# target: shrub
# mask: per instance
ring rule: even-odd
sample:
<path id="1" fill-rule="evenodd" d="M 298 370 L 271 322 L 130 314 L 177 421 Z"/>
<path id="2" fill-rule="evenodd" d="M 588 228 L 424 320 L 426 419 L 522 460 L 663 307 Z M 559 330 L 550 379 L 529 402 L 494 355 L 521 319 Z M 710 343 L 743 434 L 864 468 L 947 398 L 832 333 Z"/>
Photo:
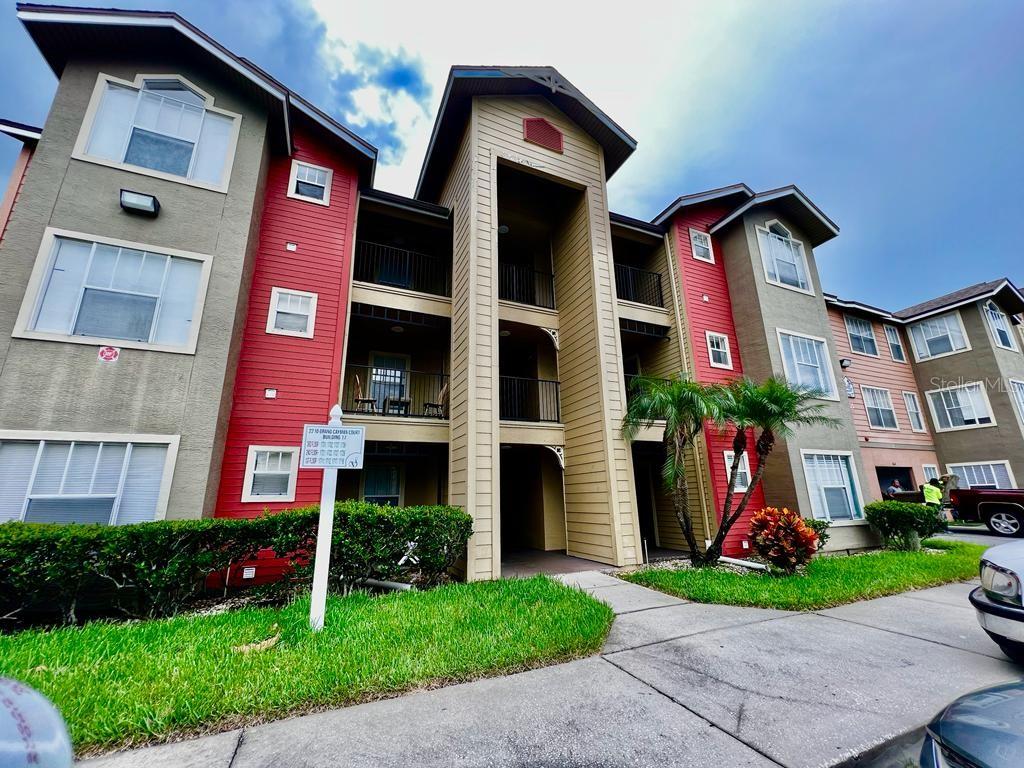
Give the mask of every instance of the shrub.
<path id="1" fill-rule="evenodd" d="M 20 619 L 32 612 L 58 613 L 60 622 L 73 623 L 79 618 L 75 610 L 86 601 L 97 614 L 119 613 L 146 618 L 176 615 L 203 592 L 206 575 L 254 557 L 260 549 L 271 548 L 296 566 L 299 581 L 309 578 L 308 562 L 314 546 L 319 516 L 318 507 L 266 514 L 253 520 L 220 518 L 195 520 L 168 520 L 122 526 L 32 524 L 16 522 L 0 524 L 0 615 Z M 347 590 L 366 578 L 414 580 L 428 586 L 441 582 L 464 549 L 472 530 L 470 517 L 457 508 L 443 506 L 392 508 L 357 502 L 339 502 L 335 507 L 331 571 L 331 586 Z"/>
<path id="2" fill-rule="evenodd" d="M 831 522 L 827 520 L 808 518 L 804 518 L 804 524 L 815 532 L 818 540 L 818 551 L 823 550 L 830 538 L 828 531 L 831 526 Z"/>
<path id="3" fill-rule="evenodd" d="M 945 522 L 940 519 L 934 510 L 922 504 L 890 500 L 873 502 L 865 505 L 865 516 L 871 526 L 882 538 L 883 546 L 888 549 L 910 551 L 920 550 L 920 539 L 934 534 L 945 529 Z"/>
<path id="4" fill-rule="evenodd" d="M 800 515 L 785 508 L 767 507 L 755 513 L 750 522 L 750 535 L 756 551 L 772 565 L 788 573 L 794 573 L 797 567 L 808 562 L 817 550 L 818 542 L 817 535 Z"/>

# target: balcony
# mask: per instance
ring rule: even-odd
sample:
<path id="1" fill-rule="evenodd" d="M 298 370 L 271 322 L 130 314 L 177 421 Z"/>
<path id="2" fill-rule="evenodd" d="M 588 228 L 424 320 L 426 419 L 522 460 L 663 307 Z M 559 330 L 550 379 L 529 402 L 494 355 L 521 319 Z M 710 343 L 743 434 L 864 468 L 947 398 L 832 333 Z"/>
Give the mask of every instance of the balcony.
<path id="1" fill-rule="evenodd" d="M 621 300 L 633 302 L 661 308 L 665 307 L 662 289 L 662 276 L 658 273 L 645 270 L 616 262 L 615 266 L 616 287 L 617 297 Z"/>
<path id="2" fill-rule="evenodd" d="M 559 381 L 510 376 L 500 376 L 500 419 L 508 421 L 541 422 L 560 423 Z"/>
<path id="3" fill-rule="evenodd" d="M 499 299 L 551 309 L 555 307 L 553 274 L 546 272 L 539 271 L 525 265 L 509 263 L 499 263 Z"/>
<path id="4" fill-rule="evenodd" d="M 451 270 L 449 261 L 427 254 L 375 242 L 360 240 L 356 245 L 354 280 L 447 297 L 451 296 Z"/>
<path id="5" fill-rule="evenodd" d="M 427 373 L 377 364 L 373 365 L 347 365 L 345 375 L 342 408 L 345 413 L 399 417 L 421 417 L 441 419 L 448 419 L 449 378 L 447 374 Z"/>

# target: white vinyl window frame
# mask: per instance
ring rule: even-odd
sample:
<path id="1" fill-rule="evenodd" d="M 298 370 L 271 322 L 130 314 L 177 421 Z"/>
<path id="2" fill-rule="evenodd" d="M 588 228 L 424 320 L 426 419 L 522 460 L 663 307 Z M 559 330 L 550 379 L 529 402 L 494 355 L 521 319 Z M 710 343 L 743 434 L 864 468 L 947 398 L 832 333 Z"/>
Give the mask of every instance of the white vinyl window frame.
<path id="1" fill-rule="evenodd" d="M 1010 489 L 1016 489 L 1018 486 L 1009 461 L 1005 459 L 999 459 L 995 460 L 990 460 L 963 462 L 955 462 L 947 463 L 947 474 L 957 474 L 958 478 L 961 476 L 954 469 L 958 467 L 1001 466 L 1005 467 L 1006 472 L 1010 485 Z M 958 487 L 968 488 L 973 487 L 967 484 Z"/>
<path id="2" fill-rule="evenodd" d="M 165 247 L 104 237 L 92 234 L 56 228 L 48 227 L 44 233 L 12 333 L 12 337 L 98 346 L 112 346 L 120 348 L 138 349 L 183 354 L 195 354 L 212 265 L 212 256 Z M 201 262 L 201 269 L 190 327 L 190 333 L 186 343 L 180 346 L 122 339 L 72 335 L 50 331 L 38 331 L 31 328 L 43 298 L 43 293 L 54 256 L 57 237 L 143 251 Z"/>
<path id="3" fill-rule="evenodd" d="M 169 495 L 180 442 L 180 435 L 138 433 L 119 433 L 19 430 L 0 429 L 0 443 L 7 441 L 32 442 L 110 443 L 144 445 L 166 445 L 164 464 L 153 520 L 162 520 L 166 517 Z M 125 467 L 131 454 L 125 456 Z M 31 478 L 27 487 L 33 486 Z"/>
<path id="4" fill-rule="evenodd" d="M 930 411 L 935 432 L 951 432 L 995 427 L 997 424 L 985 386 L 985 381 L 973 381 L 958 385 L 926 391 L 924 395 Z M 979 414 L 975 411 L 973 401 L 969 402 L 974 419 L 978 419 L 979 415 L 991 419 L 987 424 L 970 424 L 959 426 L 942 427 L 935 405 L 935 399 L 931 395 L 939 395 L 939 399 L 943 401 L 943 407 L 946 412 L 947 420 L 951 422 L 942 394 L 948 392 L 969 390 L 974 388 L 978 390 L 985 405 L 986 414 Z M 959 407 L 963 410 L 963 406 Z"/>
<path id="5" fill-rule="evenodd" d="M 267 334 L 281 335 L 302 338 L 313 338 L 317 305 L 318 294 L 286 288 L 272 287 L 266 330 Z M 279 300 L 283 297 L 291 296 L 309 299 L 309 311 L 307 315 L 307 327 L 305 331 L 293 331 L 276 327 L 277 314 L 281 310 L 279 306 Z M 303 314 L 300 312 L 293 312 L 293 314 Z"/>
<path id="6" fill-rule="evenodd" d="M 332 169 L 296 159 L 292 159 L 287 192 L 287 197 L 327 207 L 330 203 L 330 197 L 333 175 Z M 299 173 L 302 168 L 311 169 L 326 174 L 326 180 L 324 186 L 324 195 L 322 199 L 301 194 L 296 189 Z M 308 183 L 314 183 L 304 179 Z"/>
<path id="7" fill-rule="evenodd" d="M 714 368 L 733 370 L 733 364 L 729 339 L 726 334 L 709 330 L 705 332 L 707 349 L 709 360 L 709 365 Z M 725 362 L 716 362 L 714 354 L 716 351 L 724 354 L 725 358 Z M 716 343 L 720 343 L 720 346 L 715 346 Z"/>
<path id="8" fill-rule="evenodd" d="M 958 309 L 953 311 L 932 316 L 908 325 L 907 333 L 914 356 L 915 362 L 921 362 L 938 359 L 966 352 L 972 349 L 971 342 Z M 933 355 L 927 354 L 922 355 L 915 336 L 914 329 L 928 322 L 937 321 L 940 317 L 944 319 L 948 329 L 949 322 L 954 318 L 957 324 L 965 346 L 962 348 Z"/>
<path id="9" fill-rule="evenodd" d="M 250 445 L 248 449 L 241 498 L 242 503 L 291 502 L 295 501 L 295 494 L 300 455 L 300 446 L 293 446 Z M 261 495 L 252 493 L 252 488 L 255 472 L 257 457 L 259 452 L 271 452 L 290 453 L 292 457 L 290 464 L 289 475 L 286 493 L 277 495 Z"/>
<path id="10" fill-rule="evenodd" d="M 908 359 L 906 353 L 906 349 L 901 336 L 897 327 L 889 324 L 883 324 L 883 330 L 889 350 L 891 359 L 895 362 L 903 363 L 907 363 Z M 897 357 L 897 350 L 900 352 Z"/>
<path id="11" fill-rule="evenodd" d="M 924 483 L 926 483 L 933 478 L 937 479 L 940 477 L 938 464 L 922 464 L 922 471 Z"/>
<path id="12" fill-rule="evenodd" d="M 364 469 L 360 472 L 359 489 L 359 499 L 366 502 L 366 493 L 365 486 L 367 471 L 368 468 L 395 467 L 398 471 L 398 477 L 399 491 L 397 495 L 398 502 L 396 506 L 401 507 L 405 506 L 406 476 L 406 468 L 404 463 L 388 462 L 380 462 L 364 465 Z"/>
<path id="13" fill-rule="evenodd" d="M 877 340 L 874 331 L 874 324 L 870 321 L 863 318 L 844 313 L 844 323 L 846 328 L 849 346 L 852 353 L 876 358 L 880 356 Z M 870 339 L 870 345 L 874 352 L 870 352 L 863 349 L 859 350 L 855 347 L 854 337 L 860 341 L 861 346 L 866 348 L 866 342 Z"/>
<path id="14" fill-rule="evenodd" d="M 737 480 L 734 491 L 745 492 L 749 489 L 749 483 L 752 478 L 749 461 L 749 455 L 745 450 L 740 459 L 740 464 L 738 469 Z M 725 478 L 727 484 L 730 476 L 729 475 L 735 455 L 734 451 L 728 450 L 723 452 L 725 463 Z M 740 484 L 739 477 L 745 474 L 747 479 L 746 483 Z"/>
<path id="15" fill-rule="evenodd" d="M 863 401 L 870 429 L 882 431 L 901 431 L 890 389 L 870 386 L 861 384 L 861 388 Z M 872 422 L 871 408 L 881 411 L 890 411 L 895 426 L 890 427 L 877 425 Z M 875 403 L 868 402 L 873 398 L 878 398 Z M 883 401 L 884 405 L 877 405 L 878 401 Z"/>
<path id="16" fill-rule="evenodd" d="M 778 347 L 783 366 L 783 370 L 787 379 L 791 384 L 800 380 L 787 364 L 784 349 L 783 335 L 800 338 L 817 342 L 823 345 L 825 374 L 830 387 L 831 395 L 827 392 L 818 399 L 836 401 L 840 400 L 835 374 L 832 364 L 832 353 L 825 338 L 781 328 L 776 328 Z"/>
<path id="17" fill-rule="evenodd" d="M 755 233 L 762 264 L 765 280 L 768 284 L 785 289 L 812 296 L 816 296 L 809 266 L 809 262 L 803 242 L 793 237 L 791 231 L 778 220 L 770 220 L 761 225 L 755 226 Z M 793 262 L 797 272 L 801 273 L 806 286 L 792 285 L 771 276 L 769 262 L 777 276 L 779 272 L 774 254 L 763 252 L 761 234 L 770 239 L 775 238 L 790 244 L 789 248 L 795 247 L 798 253 Z M 773 225 L 788 233 L 784 236 L 772 231 Z"/>
<path id="18" fill-rule="evenodd" d="M 173 73 L 151 74 L 139 74 L 131 81 L 100 72 L 98 76 L 84 118 L 71 155 L 73 159 L 114 168 L 145 176 L 157 178 L 221 193 L 228 191 L 243 116 L 238 113 L 215 107 L 213 97 L 180 74 Z M 141 91 L 147 80 L 176 80 L 204 100 L 206 110 L 232 120 L 232 133 L 229 139 L 220 184 L 213 184 L 202 181 L 88 154 L 88 145 L 93 131 L 95 120 L 108 85 L 119 86 Z"/>
<path id="19" fill-rule="evenodd" d="M 689 230 L 689 235 L 691 247 L 691 253 L 694 259 L 708 263 L 715 264 L 715 256 L 712 241 L 712 237 L 709 233 L 690 227 Z M 706 249 L 708 253 L 708 257 L 698 256 L 698 248 Z M 706 242 L 700 242 L 701 239 L 706 239 Z"/>
<path id="20" fill-rule="evenodd" d="M 903 391 L 902 395 L 907 412 L 911 430 L 914 432 L 922 433 L 927 432 L 927 427 L 925 423 L 923 411 L 921 407 L 920 399 L 916 392 L 908 391 Z"/>
<path id="21" fill-rule="evenodd" d="M 1010 378 L 1008 381 L 1011 398 L 1016 406 L 1018 417 L 1024 426 L 1024 380 Z"/>
<path id="22" fill-rule="evenodd" d="M 1014 337 L 1013 326 L 1009 317 L 993 300 L 989 299 L 982 304 L 981 308 L 994 344 L 999 348 L 1016 352 L 1018 348 Z M 1006 344 L 1001 340 L 1000 333 L 1005 334 Z"/>
<path id="23" fill-rule="evenodd" d="M 830 520 L 832 527 L 840 527 L 862 525 L 866 525 L 867 521 L 864 517 L 864 497 L 861 489 L 856 461 L 853 452 L 828 449 L 817 449 L 809 448 L 800 450 L 801 459 L 800 463 L 804 486 L 811 497 L 812 515 L 815 519 L 823 519 Z M 814 513 L 817 509 L 807 473 L 806 460 L 807 455 L 818 455 L 846 457 L 848 461 L 849 476 L 851 485 L 847 490 L 848 496 L 852 492 L 853 496 L 850 500 L 851 508 L 855 515 L 858 511 L 861 516 L 848 520 L 831 520 L 826 513 L 824 517 L 818 518 Z"/>

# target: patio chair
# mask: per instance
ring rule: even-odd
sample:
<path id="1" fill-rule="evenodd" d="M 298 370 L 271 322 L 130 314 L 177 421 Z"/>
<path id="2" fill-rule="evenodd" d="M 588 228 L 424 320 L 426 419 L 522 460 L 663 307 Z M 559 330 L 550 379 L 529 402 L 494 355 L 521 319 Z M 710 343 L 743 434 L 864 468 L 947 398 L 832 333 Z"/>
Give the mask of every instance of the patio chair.
<path id="1" fill-rule="evenodd" d="M 436 416 L 439 418 L 444 418 L 447 410 L 448 402 L 448 391 L 449 385 L 446 380 L 443 386 L 437 395 L 436 402 L 424 402 L 424 416 Z"/>
<path id="2" fill-rule="evenodd" d="M 355 387 L 354 400 L 357 412 L 377 414 L 377 399 L 372 397 L 368 398 L 364 396 L 360 378 L 358 374 L 354 375 L 355 383 Z"/>

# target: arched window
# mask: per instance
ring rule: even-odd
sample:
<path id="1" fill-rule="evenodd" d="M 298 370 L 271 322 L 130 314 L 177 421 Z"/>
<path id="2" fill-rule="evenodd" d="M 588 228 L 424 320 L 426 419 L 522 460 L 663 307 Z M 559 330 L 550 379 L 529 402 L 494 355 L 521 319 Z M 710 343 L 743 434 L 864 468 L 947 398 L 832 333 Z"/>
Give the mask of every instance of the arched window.
<path id="1" fill-rule="evenodd" d="M 984 310 L 997 345 L 1005 349 L 1016 350 L 1009 319 L 994 301 L 990 300 L 985 303 Z"/>
<path id="2" fill-rule="evenodd" d="M 767 281 L 774 284 L 806 292 L 811 292 L 806 259 L 802 242 L 793 238 L 790 231 L 778 221 L 770 221 L 763 227 L 757 227 L 758 241 Z"/>

